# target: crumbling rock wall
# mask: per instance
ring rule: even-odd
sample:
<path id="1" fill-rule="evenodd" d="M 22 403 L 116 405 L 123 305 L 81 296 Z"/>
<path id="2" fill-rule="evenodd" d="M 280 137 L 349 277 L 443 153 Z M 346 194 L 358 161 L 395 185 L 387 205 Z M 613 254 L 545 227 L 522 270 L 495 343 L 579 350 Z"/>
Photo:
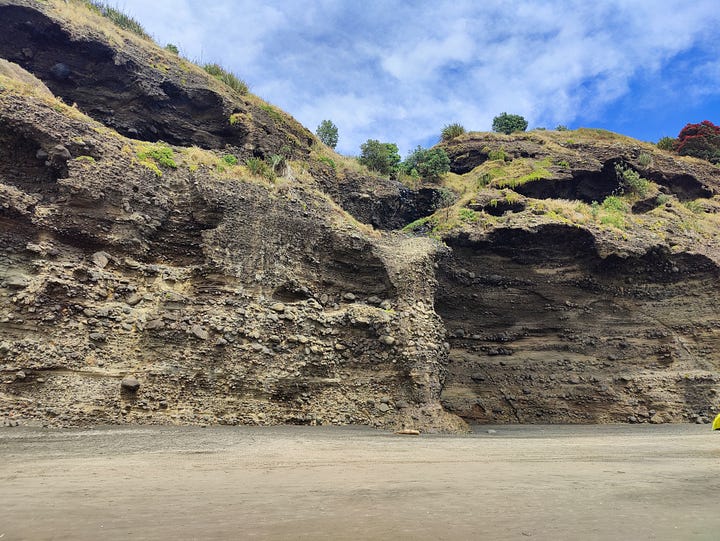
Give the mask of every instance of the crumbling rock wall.
<path id="1" fill-rule="evenodd" d="M 398 229 L 435 211 L 443 202 L 439 188 L 414 189 L 315 160 L 312 134 L 281 114 L 274 115 L 255 98 L 231 95 L 203 72 L 133 38 L 115 39 L 84 24 L 72 24 L 57 14 L 58 3 L 0 0 L 0 54 L 26 68 L 78 111 L 53 101 L 46 87 L 14 64 L 0 63 L 0 74 L 16 82 L 0 89 L 0 419 L 57 426 L 97 423 L 243 423 L 356 424 L 428 430 L 464 430 L 463 418 L 476 422 L 657 422 L 707 421 L 720 405 L 718 394 L 718 236 L 694 231 L 690 224 L 657 219 L 658 232 L 634 228 L 630 234 L 533 215 L 533 205 L 546 198 L 597 202 L 619 190 L 616 164 L 630 167 L 658 185 L 653 200 L 637 201 L 630 212 L 640 215 L 658 208 L 660 194 L 714 211 L 720 171 L 713 166 L 656 153 L 649 160 L 632 141 L 602 145 L 568 140 L 552 147 L 536 136 L 467 135 L 444 143 L 455 173 L 469 173 L 501 147 L 510 159 L 550 159 L 549 175 L 514 186 L 514 200 L 497 188 L 480 189 L 466 208 L 498 219 L 445 230 L 443 242 L 360 227 L 335 204 L 376 229 Z M 202 166 L 153 171 L 138 162 L 135 139 L 199 146 L 248 157 L 282 152 L 305 160 L 302 175 L 289 174 L 275 185 L 256 178 L 223 177 Z"/>
<path id="2" fill-rule="evenodd" d="M 0 315 L 0 416 L 57 425 L 109 422 L 174 423 L 358 423 L 385 427 L 459 430 L 464 423 L 441 409 L 438 399 L 444 375 L 444 328 L 432 308 L 432 284 L 427 278 L 440 247 L 435 241 L 394 236 L 375 238 L 354 227 L 314 184 L 288 180 L 283 186 L 217 177 L 206 169 L 165 169 L 159 177 L 124 150 L 131 142 L 57 110 L 37 97 L 1 92 L 4 147 L 0 156 Z"/>
<path id="3" fill-rule="evenodd" d="M 436 306 L 448 329 L 450 344 L 449 375 L 441 397 L 447 409 L 476 422 L 679 422 L 710 418 L 717 402 L 718 368 L 718 265 L 703 256 L 652 251 L 636 257 L 599 257 L 591 234 L 573 226 L 547 226 L 532 231 L 497 230 L 478 243 L 456 238 L 453 244 L 453 255 L 441 264 Z"/>
<path id="4" fill-rule="evenodd" d="M 279 114 L 273 115 L 245 96 L 233 95 L 195 66 L 162 50 L 153 44 L 127 36 L 123 41 L 113 40 L 99 30 L 61 19 L 51 5 L 28 0 L 2 0 L 0 4 L 2 27 L 0 34 L 0 56 L 18 64 L 44 82 L 53 93 L 69 104 L 75 103 L 86 114 L 126 136 L 147 141 L 164 141 L 170 144 L 220 149 L 229 145 L 244 154 L 262 156 L 283 152 L 292 155 L 305 155 L 313 140 L 312 135 L 296 122 Z M 237 122 L 230 123 L 230 115 L 236 115 Z"/>

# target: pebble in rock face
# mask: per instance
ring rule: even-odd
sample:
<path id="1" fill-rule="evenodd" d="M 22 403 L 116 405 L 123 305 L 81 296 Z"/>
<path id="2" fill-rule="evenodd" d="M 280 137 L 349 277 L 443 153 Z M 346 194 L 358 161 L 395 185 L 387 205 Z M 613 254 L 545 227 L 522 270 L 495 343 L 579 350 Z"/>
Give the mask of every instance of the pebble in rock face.
<path id="1" fill-rule="evenodd" d="M 121 388 L 130 392 L 137 392 L 140 386 L 140 383 L 135 377 L 129 376 L 124 378 L 121 382 Z"/>

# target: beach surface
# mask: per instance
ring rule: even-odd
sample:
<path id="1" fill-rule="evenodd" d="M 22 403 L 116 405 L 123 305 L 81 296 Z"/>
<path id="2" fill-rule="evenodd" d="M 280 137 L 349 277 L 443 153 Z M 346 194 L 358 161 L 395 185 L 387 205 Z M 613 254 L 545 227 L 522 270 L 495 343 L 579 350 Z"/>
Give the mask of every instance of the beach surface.
<path id="1" fill-rule="evenodd" d="M 0 429 L 0 540 L 152 540 L 171 539 L 442 540 L 447 539 L 534 540 L 596 539 L 717 540 L 720 530 L 720 435 L 705 425 L 630 425 L 562 426 L 475 426 L 473 434 L 462 436 L 431 435 L 403 436 L 361 428 L 315 427 L 108 427 L 56 430 L 20 427 Z"/>

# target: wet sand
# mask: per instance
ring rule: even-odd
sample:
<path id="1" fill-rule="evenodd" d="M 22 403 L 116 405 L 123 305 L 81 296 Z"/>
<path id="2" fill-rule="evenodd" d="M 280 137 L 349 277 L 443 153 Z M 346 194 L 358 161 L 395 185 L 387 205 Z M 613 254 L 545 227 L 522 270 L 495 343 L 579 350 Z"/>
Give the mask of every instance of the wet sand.
<path id="1" fill-rule="evenodd" d="M 383 539 L 592 540 L 597 539 L 714 540 L 720 538 L 720 431 L 713 433 L 707 425 L 636 425 L 628 426 L 481 426 L 470 436 L 399 436 L 365 429 L 320 427 L 223 427 L 211 428 L 169 427 L 99 428 L 90 430 L 0 429 L 0 540 L 233 539 L 379 540 Z"/>

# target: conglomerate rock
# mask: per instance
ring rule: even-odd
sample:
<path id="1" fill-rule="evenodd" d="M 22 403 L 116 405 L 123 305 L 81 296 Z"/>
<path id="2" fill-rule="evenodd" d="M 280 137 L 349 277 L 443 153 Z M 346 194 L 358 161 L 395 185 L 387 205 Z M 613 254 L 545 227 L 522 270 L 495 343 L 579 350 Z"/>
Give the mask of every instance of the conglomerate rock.
<path id="1" fill-rule="evenodd" d="M 39 422 L 55 426 L 102 423 L 361 424 L 397 429 L 458 431 L 467 428 L 462 419 L 485 422 L 704 422 L 718 410 L 718 265 L 719 169 L 697 160 L 681 159 L 633 140 L 597 131 L 516 135 L 468 134 L 442 144 L 451 158 L 455 181 L 466 183 L 452 204 L 447 187 L 425 183 L 416 190 L 345 165 L 292 118 L 253 96 L 234 93 L 194 65 L 113 26 L 78 1 L 0 0 L 0 54 L 10 60 L 0 62 L 0 416 L 10 424 Z M 642 176 L 649 187 L 642 196 L 625 194 L 621 173 L 627 169 Z M 282 157 L 272 172 L 253 172 L 244 161 Z"/>

